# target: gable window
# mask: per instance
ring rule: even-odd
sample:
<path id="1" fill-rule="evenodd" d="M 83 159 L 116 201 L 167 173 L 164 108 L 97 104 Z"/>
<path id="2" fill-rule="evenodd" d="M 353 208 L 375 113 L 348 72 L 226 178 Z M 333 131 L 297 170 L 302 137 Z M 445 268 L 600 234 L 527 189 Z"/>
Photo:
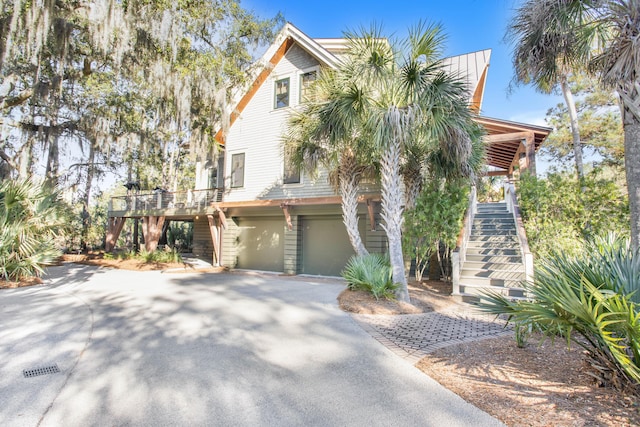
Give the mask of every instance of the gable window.
<path id="1" fill-rule="evenodd" d="M 284 163 L 283 184 L 293 184 L 301 182 L 300 177 L 300 168 L 296 167 L 297 166 L 292 165 L 290 157 L 286 149 L 284 155 Z"/>
<path id="2" fill-rule="evenodd" d="M 289 106 L 290 90 L 290 78 L 286 78 L 275 81 L 275 109 L 277 109 Z"/>
<path id="3" fill-rule="evenodd" d="M 310 86 L 316 81 L 317 77 L 317 70 L 306 72 L 300 75 L 300 102 L 304 102 L 310 100 L 312 100 L 310 90 Z"/>
<path id="4" fill-rule="evenodd" d="M 243 187 L 244 185 L 245 153 L 241 153 L 239 154 L 233 154 L 231 164 L 231 187 L 234 188 Z"/>

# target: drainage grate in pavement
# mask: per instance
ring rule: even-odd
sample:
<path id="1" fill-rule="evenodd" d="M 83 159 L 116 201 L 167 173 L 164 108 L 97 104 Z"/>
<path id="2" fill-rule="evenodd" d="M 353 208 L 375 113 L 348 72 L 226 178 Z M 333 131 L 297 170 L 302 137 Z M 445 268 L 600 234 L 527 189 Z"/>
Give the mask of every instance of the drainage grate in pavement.
<path id="1" fill-rule="evenodd" d="M 59 367 L 55 364 L 49 366 L 36 368 L 27 370 L 23 370 L 23 374 L 25 378 L 27 378 L 44 375 L 57 373 L 60 372 Z"/>

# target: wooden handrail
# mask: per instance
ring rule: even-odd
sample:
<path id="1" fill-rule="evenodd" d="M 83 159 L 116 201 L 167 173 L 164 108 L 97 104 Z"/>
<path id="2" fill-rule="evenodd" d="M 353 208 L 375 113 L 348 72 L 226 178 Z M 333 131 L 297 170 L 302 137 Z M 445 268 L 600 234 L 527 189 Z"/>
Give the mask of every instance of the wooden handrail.
<path id="1" fill-rule="evenodd" d="M 505 185 L 505 200 L 507 200 L 507 205 L 514 218 L 517 234 L 521 248 L 525 270 L 525 280 L 530 283 L 533 279 L 534 271 L 533 260 L 533 256 L 530 250 L 527 237 L 517 199 L 515 192 L 515 185 L 508 181 Z"/>

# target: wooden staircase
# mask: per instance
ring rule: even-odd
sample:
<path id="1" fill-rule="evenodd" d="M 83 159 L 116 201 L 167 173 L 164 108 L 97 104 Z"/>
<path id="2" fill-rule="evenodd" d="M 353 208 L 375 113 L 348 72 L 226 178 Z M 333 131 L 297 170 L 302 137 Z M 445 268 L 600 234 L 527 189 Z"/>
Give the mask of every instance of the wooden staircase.
<path id="1" fill-rule="evenodd" d="M 508 211 L 507 203 L 477 203 L 477 209 L 466 245 L 465 257 L 460 270 L 458 293 L 465 300 L 470 302 L 477 301 L 483 291 L 495 291 L 511 299 L 525 299 L 526 295 L 520 283 L 526 279 L 526 271 L 520 242 L 513 214 Z"/>

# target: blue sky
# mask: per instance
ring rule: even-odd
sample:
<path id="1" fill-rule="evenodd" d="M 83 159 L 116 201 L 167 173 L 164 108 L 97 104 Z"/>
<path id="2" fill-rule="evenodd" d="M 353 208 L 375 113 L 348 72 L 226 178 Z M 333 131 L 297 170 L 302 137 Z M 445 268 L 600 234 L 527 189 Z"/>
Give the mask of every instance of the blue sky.
<path id="1" fill-rule="evenodd" d="M 511 47 L 503 40 L 506 27 L 520 0 L 470 0 L 382 1 L 378 0 L 362 1 L 339 1 L 335 0 L 315 1 L 265 0 L 243 0 L 243 7 L 254 10 L 260 17 L 270 17 L 281 11 L 285 19 L 313 38 L 324 38 L 341 37 L 344 31 L 376 23 L 383 26 L 385 34 L 401 37 L 405 35 L 408 28 L 421 20 L 431 23 L 440 23 L 447 35 L 445 55 L 450 56 L 491 48 L 492 54 L 482 111 L 485 116 L 543 125 L 546 110 L 561 101 L 561 97 L 539 94 L 530 87 L 518 86 L 508 95 L 507 90 L 513 74 L 510 60 Z"/>

